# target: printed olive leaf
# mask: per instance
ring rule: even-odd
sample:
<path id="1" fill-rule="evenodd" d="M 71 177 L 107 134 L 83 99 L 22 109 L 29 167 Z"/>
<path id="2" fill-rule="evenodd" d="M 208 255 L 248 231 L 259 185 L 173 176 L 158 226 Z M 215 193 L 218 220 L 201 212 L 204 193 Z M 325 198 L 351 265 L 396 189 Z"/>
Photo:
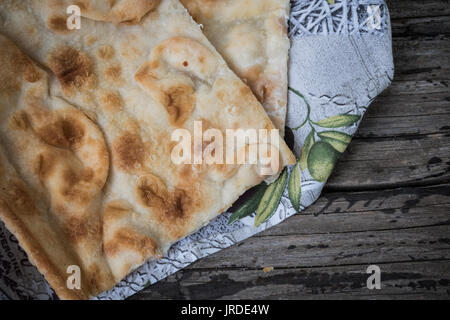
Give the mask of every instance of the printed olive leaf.
<path id="1" fill-rule="evenodd" d="M 328 128 L 335 128 L 346 127 L 351 125 L 357 122 L 361 117 L 360 115 L 344 114 L 340 114 L 342 115 L 338 115 L 327 118 L 313 123 L 321 127 Z"/>
<path id="2" fill-rule="evenodd" d="M 301 152 L 299 160 L 300 169 L 303 171 L 306 170 L 307 166 L 307 161 L 309 153 L 311 148 L 314 143 L 314 133 L 312 130 L 306 138 L 303 146 Z"/>
<path id="3" fill-rule="evenodd" d="M 289 179 L 288 186 L 288 192 L 289 198 L 294 208 L 297 212 L 300 210 L 301 190 L 301 177 L 300 166 L 299 161 L 293 168 Z"/>
<path id="4" fill-rule="evenodd" d="M 256 187 L 257 189 L 253 195 L 237 210 L 233 213 L 229 219 L 228 224 L 231 224 L 237 221 L 254 213 L 258 207 L 260 201 L 268 187 L 268 185 L 264 182 L 260 184 L 260 185 Z"/>
<path id="5" fill-rule="evenodd" d="M 322 139 L 321 140 L 326 142 L 328 143 L 339 152 L 342 153 L 345 151 L 352 138 L 350 135 L 343 133 L 335 131 L 327 131 L 319 133 L 318 132 L 318 136 Z"/>
<path id="6" fill-rule="evenodd" d="M 330 5 L 334 5 L 335 4 L 335 0 L 327 0 L 327 1 Z"/>
<path id="7" fill-rule="evenodd" d="M 272 217 L 278 207 L 285 188 L 286 187 L 287 179 L 288 174 L 286 168 L 284 170 L 275 182 L 270 185 L 265 192 L 260 202 L 256 211 L 255 226 L 257 227 Z"/>
<path id="8" fill-rule="evenodd" d="M 323 182 L 327 180 L 331 173 L 340 155 L 341 154 L 328 143 L 323 141 L 317 141 L 312 147 L 309 154 L 308 159 L 308 168 L 311 175 L 316 181 Z"/>

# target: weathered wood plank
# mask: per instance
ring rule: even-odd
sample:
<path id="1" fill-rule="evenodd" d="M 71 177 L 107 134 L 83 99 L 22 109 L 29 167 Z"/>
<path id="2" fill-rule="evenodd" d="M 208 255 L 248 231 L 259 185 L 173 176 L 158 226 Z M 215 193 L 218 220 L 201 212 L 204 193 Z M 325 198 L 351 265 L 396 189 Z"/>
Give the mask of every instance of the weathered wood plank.
<path id="1" fill-rule="evenodd" d="M 450 37 L 442 35 L 440 36 L 414 38 L 408 37 L 401 37 L 393 38 L 393 47 L 395 70 L 395 74 L 394 78 L 397 80 L 446 80 L 450 79 Z"/>
<path id="2" fill-rule="evenodd" d="M 292 217 L 286 222 L 265 231 L 260 235 L 269 236 L 321 234 L 369 231 L 392 230 L 424 226 L 441 225 L 450 223 L 450 184 L 436 186 L 408 188 L 359 192 L 325 192 L 316 203 L 299 214 Z"/>
<path id="3" fill-rule="evenodd" d="M 446 182 L 450 180 L 450 135 L 446 134 L 436 134 L 420 136 L 410 136 L 388 139 L 354 139 L 339 161 L 327 185 L 330 189 L 346 189 L 353 188 L 353 190 L 372 188 L 386 188 L 411 185 L 420 185 Z"/>
<path id="4" fill-rule="evenodd" d="M 204 258 L 195 263 L 195 268 L 260 268 L 265 266 L 282 267 L 310 267 L 357 264 L 373 264 L 393 262 L 436 259 L 450 259 L 450 224 L 439 226 L 392 230 L 353 232 L 303 235 L 263 236 L 256 236 L 243 241 L 239 245 L 229 248 L 218 253 Z M 316 223 L 322 223 L 320 216 Z"/>
<path id="5" fill-rule="evenodd" d="M 393 49 L 396 71 L 395 80 L 431 80 L 450 79 L 449 75 L 450 43 L 449 39 L 450 31 L 450 3 L 447 1 L 434 1 L 388 1 L 388 5 L 391 9 L 393 42 Z M 410 90 L 409 93 L 414 93 L 414 90 Z M 417 16 L 422 18 L 413 18 Z"/>
<path id="6" fill-rule="evenodd" d="M 432 95 L 429 99 L 433 101 L 439 101 L 443 100 L 448 97 L 449 93 L 450 80 L 436 80 L 432 79 L 424 80 L 410 80 L 402 81 L 394 79 L 391 85 L 384 91 L 383 91 L 379 97 L 384 99 L 398 96 L 404 96 L 411 97 L 417 99 L 419 96 L 421 100 L 415 100 L 416 102 L 420 101 L 425 102 L 426 98 L 423 98 L 423 95 Z"/>
<path id="7" fill-rule="evenodd" d="M 439 262 L 416 262 L 385 264 L 379 265 L 381 269 L 381 290 L 368 290 L 366 284 L 368 276 L 366 272 L 367 265 L 361 265 L 341 267 L 279 269 L 266 273 L 261 270 L 217 270 L 205 271 L 188 268 L 148 288 L 131 299 L 276 299 L 371 299 L 379 298 L 383 299 L 450 299 L 450 284 L 449 261 L 443 261 Z"/>
<path id="8" fill-rule="evenodd" d="M 133 298 L 142 299 L 174 298 L 178 299 L 229 298 L 235 299 L 246 298 L 258 299 L 287 298 L 295 299 L 382 298 L 396 299 L 401 298 L 448 298 L 450 270 L 450 260 L 436 262 L 423 260 L 450 258 L 449 220 L 450 216 L 450 184 L 441 186 L 352 193 L 326 193 L 317 203 L 301 214 L 295 216 L 283 223 L 235 246 L 199 261 L 188 268 L 149 288 Z M 383 291 L 370 291 L 364 288 L 366 276 L 364 271 L 368 264 L 380 264 L 382 271 Z M 275 271 L 265 274 L 260 269 L 266 266 L 275 266 Z M 395 263 L 400 260 L 407 263 Z M 419 227 L 432 225 L 436 227 Z"/>
<path id="9" fill-rule="evenodd" d="M 393 88 L 389 88 L 389 95 L 384 94 L 376 99 L 367 112 L 355 137 L 356 139 L 361 138 L 380 138 L 384 137 L 388 138 L 415 135 L 446 133 L 450 132 L 450 100 L 450 92 L 432 92 L 432 90 L 437 91 L 445 87 L 446 83 L 434 85 L 426 86 L 424 84 L 410 81 L 401 82 L 401 85 L 394 81 Z M 424 91 L 429 90 L 429 92 L 410 94 L 404 94 L 405 87 L 409 85 L 412 86 L 419 86 Z"/>
<path id="10" fill-rule="evenodd" d="M 450 34 L 450 16 L 442 16 L 438 17 L 411 18 L 397 19 L 392 19 L 391 23 L 392 29 L 392 33 L 393 37 L 406 36 L 411 36 L 415 37 L 422 36 L 431 36 L 441 34 Z"/>
<path id="11" fill-rule="evenodd" d="M 450 123 L 448 119 L 450 118 L 450 113 L 438 114 L 434 115 L 426 114 L 418 116 L 401 116 L 383 117 L 373 113 L 367 115 L 364 120 L 363 124 L 355 138 L 368 138 L 373 137 L 380 138 L 384 137 L 389 138 L 411 135 L 435 134 L 441 132 L 450 133 Z"/>
<path id="12" fill-rule="evenodd" d="M 390 13 L 392 19 L 405 18 L 423 17 L 436 16 L 441 16 L 450 15 L 450 2 L 447 0 L 414 0 L 410 1 L 400 0 L 386 0 Z"/>
<path id="13" fill-rule="evenodd" d="M 398 183 L 406 185 L 429 183 L 439 183 L 448 179 L 449 166 L 447 157 L 434 156 L 433 151 L 444 151 L 448 154 L 448 132 L 450 128 L 450 90 L 448 86 L 450 77 L 450 37 L 393 38 L 396 74 L 393 84 L 376 100 L 367 113 L 349 151 L 344 156 L 330 180 L 328 186 L 332 188 L 347 188 L 354 186 L 365 188 L 385 186 L 386 187 L 394 186 Z M 357 139 L 370 138 L 389 138 L 392 142 L 385 144 L 379 140 L 363 142 Z M 365 158 L 358 151 L 362 150 L 371 153 L 370 157 Z M 414 152 L 407 151 L 408 145 L 420 147 Z M 387 152 L 384 159 L 379 159 L 380 152 Z M 375 165 L 367 168 L 371 158 Z M 399 137 L 404 140 L 392 140 L 393 137 Z M 347 167 L 342 163 L 348 163 Z"/>

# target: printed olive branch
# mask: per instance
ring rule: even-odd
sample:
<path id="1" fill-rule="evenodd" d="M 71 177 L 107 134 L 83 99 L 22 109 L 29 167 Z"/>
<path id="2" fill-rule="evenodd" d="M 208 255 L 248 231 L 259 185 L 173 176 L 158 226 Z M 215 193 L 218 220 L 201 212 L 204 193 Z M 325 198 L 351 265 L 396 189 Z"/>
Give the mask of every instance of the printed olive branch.
<path id="1" fill-rule="evenodd" d="M 301 98 L 302 98 L 305 103 L 307 107 L 307 114 L 305 119 L 303 123 L 297 127 L 291 129 L 293 130 L 297 130 L 301 128 L 308 122 L 310 123 L 311 121 L 310 116 L 311 112 L 311 108 L 305 97 L 298 91 L 290 87 L 288 89 L 294 93 Z"/>
<path id="2" fill-rule="evenodd" d="M 297 90 L 293 88 L 289 87 L 288 89 L 301 98 L 305 103 L 307 107 L 307 112 L 306 117 L 302 124 L 291 129 L 295 131 L 300 129 L 308 123 L 310 125 L 311 129 L 315 134 L 317 131 L 313 125 L 315 125 L 324 128 L 333 128 L 346 127 L 351 125 L 360 119 L 360 115 L 344 114 L 339 115 L 330 117 L 319 121 L 314 121 L 310 118 L 311 112 L 311 107 L 306 99 L 303 94 L 302 94 Z"/>
<path id="3" fill-rule="evenodd" d="M 232 215 L 229 219 L 228 223 L 231 224 L 256 212 L 255 221 L 255 226 L 257 227 L 271 218 L 276 211 L 280 202 L 287 183 L 287 171 L 285 168 L 276 181 L 269 185 L 264 182 L 257 186 L 254 194 L 236 211 Z"/>
<path id="4" fill-rule="evenodd" d="M 338 128 L 350 126 L 360 120 L 361 116 L 352 114 L 342 114 L 323 119 L 316 122 L 310 119 L 311 111 L 311 106 L 303 95 L 295 89 L 289 87 L 289 90 L 304 100 L 307 107 L 307 113 L 306 118 L 302 124 L 291 130 L 298 130 L 308 123 L 311 129 L 304 142 L 298 162 L 294 165 L 288 180 L 288 170 L 285 168 L 275 182 L 268 186 L 264 182 L 258 186 L 250 198 L 236 211 L 230 217 L 228 223 L 231 224 L 243 218 L 256 213 L 255 218 L 255 226 L 257 227 L 271 218 L 276 212 L 287 184 L 288 194 L 289 198 L 293 207 L 296 211 L 300 211 L 301 189 L 301 171 L 308 169 L 310 174 L 316 181 L 325 182 L 331 173 L 341 153 L 344 152 L 351 139 L 351 135 L 337 131 L 324 131 L 318 132 L 314 126 L 325 128 Z M 316 142 L 316 136 L 320 139 Z"/>
<path id="5" fill-rule="evenodd" d="M 349 113 L 332 116 L 318 121 L 314 121 L 310 119 L 311 111 L 311 106 L 303 95 L 298 91 L 289 87 L 289 90 L 301 98 L 305 103 L 307 107 L 307 113 L 305 121 L 299 126 L 292 130 L 298 130 L 308 123 L 311 129 L 304 142 L 299 159 L 299 166 L 301 171 L 308 169 L 310 174 L 316 181 L 325 182 L 330 175 L 341 153 L 345 151 L 352 138 L 350 135 L 334 130 L 318 132 L 314 126 L 325 128 L 337 128 L 348 127 L 360 120 L 361 116 Z M 320 140 L 316 141 L 317 137 Z"/>

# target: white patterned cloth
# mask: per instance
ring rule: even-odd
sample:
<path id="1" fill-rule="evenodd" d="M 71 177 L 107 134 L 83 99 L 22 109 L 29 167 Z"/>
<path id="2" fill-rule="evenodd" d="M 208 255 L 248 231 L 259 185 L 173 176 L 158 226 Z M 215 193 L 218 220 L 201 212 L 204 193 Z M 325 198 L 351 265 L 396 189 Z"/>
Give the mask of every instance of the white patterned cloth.
<path id="1" fill-rule="evenodd" d="M 294 151 L 299 157 L 307 139 L 311 139 L 314 144 L 305 168 L 301 173 L 301 211 L 317 200 L 325 183 L 316 165 L 323 165 L 323 158 L 314 159 L 315 155 L 325 155 L 322 140 L 339 149 L 343 139 L 350 138 L 356 131 L 360 120 L 372 101 L 390 84 L 394 71 L 392 55 L 390 22 L 388 8 L 383 0 L 336 0 L 333 5 L 326 0 L 295 0 L 290 2 L 292 9 L 289 23 L 292 46 L 290 53 L 290 89 L 287 125 L 295 138 Z M 111 290 L 100 295 L 96 299 L 123 299 L 172 274 L 201 258 L 221 250 L 275 225 L 295 214 L 286 190 L 277 210 L 269 220 L 258 227 L 254 226 L 254 216 L 248 216 L 230 225 L 228 221 L 231 213 L 224 213 L 198 232 L 178 242 L 162 260 L 146 263 Z M 14 237 L 0 224 L 0 299 L 53 299 L 57 298 L 40 273 L 31 265 Z"/>

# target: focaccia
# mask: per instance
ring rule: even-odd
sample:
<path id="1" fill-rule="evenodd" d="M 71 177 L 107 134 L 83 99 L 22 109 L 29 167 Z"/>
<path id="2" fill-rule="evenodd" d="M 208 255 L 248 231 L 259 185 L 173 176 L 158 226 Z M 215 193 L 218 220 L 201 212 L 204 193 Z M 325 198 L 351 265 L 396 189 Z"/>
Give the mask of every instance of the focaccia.
<path id="1" fill-rule="evenodd" d="M 258 99 L 262 103 L 275 126 L 284 132 L 287 107 L 287 84 L 288 80 L 287 65 L 290 44 L 287 34 L 287 21 L 289 14 L 290 0 L 181 0 L 195 20 L 202 25 L 203 31 L 207 37 L 225 59 L 232 70 L 248 84 Z"/>
<path id="2" fill-rule="evenodd" d="M 136 0 L 108 1 L 78 1 L 82 16 L 80 29 L 68 30 L 65 26 L 67 1 L 1 0 L 0 9 L 0 217 L 17 238 L 31 261 L 45 277 L 61 299 L 86 299 L 110 288 L 145 261 L 162 257 L 173 243 L 197 230 L 232 205 L 241 194 L 264 179 L 256 164 L 176 164 L 171 156 L 175 145 L 170 136 L 178 128 L 193 133 L 195 123 L 202 123 L 203 129 L 214 128 L 225 134 L 225 129 L 274 129 L 272 122 L 250 90 L 228 67 L 178 0 Z M 279 144 L 279 173 L 284 166 L 294 163 L 296 159 L 278 134 L 275 141 Z M 68 286 L 67 281 L 71 265 L 81 269 L 81 286 Z"/>

